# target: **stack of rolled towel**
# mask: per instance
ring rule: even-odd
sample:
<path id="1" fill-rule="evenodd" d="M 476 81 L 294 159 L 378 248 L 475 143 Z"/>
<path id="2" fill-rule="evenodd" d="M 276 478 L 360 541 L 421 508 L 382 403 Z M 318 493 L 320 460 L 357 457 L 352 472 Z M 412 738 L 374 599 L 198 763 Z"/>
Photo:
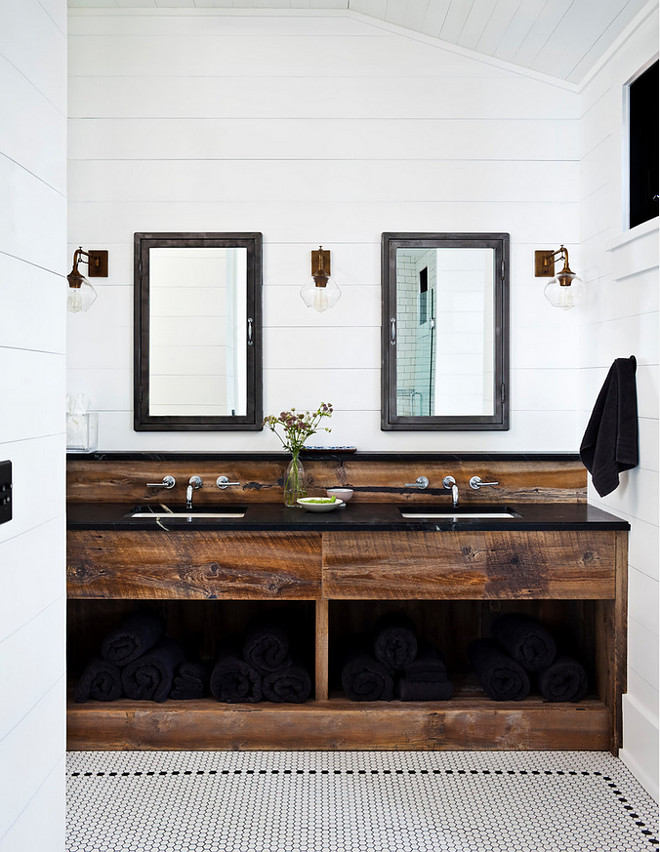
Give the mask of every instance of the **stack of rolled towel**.
<path id="1" fill-rule="evenodd" d="M 414 623 L 404 614 L 394 613 L 383 617 L 378 621 L 369 641 L 361 640 L 345 657 L 341 672 L 342 687 L 348 698 L 355 701 L 389 701 L 395 698 L 405 701 L 429 701 L 450 699 L 453 695 L 453 683 L 449 680 L 445 663 L 438 651 L 433 646 L 419 642 Z"/>
<path id="2" fill-rule="evenodd" d="M 75 700 L 81 703 L 88 700 L 111 701 L 124 697 L 134 700 L 150 700 L 162 702 L 168 699 L 191 699 L 204 697 L 208 678 L 205 666 L 201 663 L 188 660 L 182 646 L 175 640 L 165 636 L 164 624 L 158 616 L 150 612 L 137 612 L 128 616 L 103 638 L 99 656 L 90 661 L 79 678 L 75 691 Z"/>
<path id="3" fill-rule="evenodd" d="M 543 697 L 549 701 L 580 701 L 588 691 L 587 674 L 583 665 L 573 656 L 563 652 L 558 654 L 557 643 L 549 631 L 535 618 L 519 613 L 510 613 L 497 618 L 491 627 L 492 638 L 484 638 L 473 641 L 468 650 L 469 660 L 482 688 L 492 699 L 502 701 L 515 701 L 525 699 L 533 686 L 529 675 L 535 678 L 537 686 Z"/>
<path id="4" fill-rule="evenodd" d="M 310 698 L 312 690 L 312 680 L 307 666 L 294 656 L 289 632 L 280 625 L 271 623 L 253 627 L 240 645 L 228 645 L 221 649 L 211 673 L 210 684 L 211 693 L 218 701 L 230 703 L 254 703 L 264 700 L 279 703 L 303 703 Z"/>

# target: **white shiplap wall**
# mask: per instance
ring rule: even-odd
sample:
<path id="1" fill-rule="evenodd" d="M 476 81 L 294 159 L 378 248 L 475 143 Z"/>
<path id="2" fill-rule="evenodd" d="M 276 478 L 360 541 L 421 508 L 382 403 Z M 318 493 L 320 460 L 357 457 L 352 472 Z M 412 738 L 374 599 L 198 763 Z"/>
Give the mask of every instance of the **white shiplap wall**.
<path id="1" fill-rule="evenodd" d="M 104 449 L 267 450 L 280 447 L 272 433 L 136 433 L 132 431 L 132 240 L 134 231 L 260 231 L 264 233 L 265 412 L 314 407 L 323 399 L 335 405 L 330 442 L 374 450 L 577 450 L 577 318 L 554 310 L 542 298 L 542 283 L 532 277 L 534 249 L 568 245 L 578 267 L 579 96 L 572 88 L 535 79 L 347 16 L 206 14 L 153 14 L 124 10 L 70 13 L 69 245 L 110 249 L 110 278 L 98 281 L 99 299 L 88 314 L 69 317 L 69 391 L 86 393 L 99 414 L 99 446 Z M 511 235 L 511 431 L 502 433 L 385 433 L 380 431 L 380 236 L 383 231 L 508 231 Z M 320 244 L 332 250 L 333 274 L 344 291 L 337 308 L 320 315 L 305 308 L 297 293 L 309 270 L 310 252 Z"/>
<path id="2" fill-rule="evenodd" d="M 66 10 L 64 0 L 28 1 L 0 5 L 0 304 L 0 459 L 13 461 L 14 503 L 12 520 L 0 526 L 0 668 L 3 698 L 0 714 L 0 851 L 16 852 L 36 849 L 57 852 L 64 847 L 64 703 L 65 536 L 64 521 L 65 477 L 64 435 L 65 341 L 66 152 Z"/>
<path id="3" fill-rule="evenodd" d="M 612 360 L 634 354 L 638 360 L 637 381 L 639 415 L 640 467 L 622 475 L 619 488 L 602 500 L 590 486 L 589 500 L 631 521 L 629 568 L 629 651 L 628 694 L 624 699 L 624 745 L 622 757 L 657 800 L 658 794 L 658 503 L 658 219 L 629 231 L 624 223 L 626 183 L 625 176 L 625 112 L 624 89 L 627 82 L 658 55 L 658 19 L 657 6 L 593 77 L 582 94 L 581 195 L 582 227 L 582 269 L 590 291 L 581 313 L 584 320 L 580 401 L 583 429 Z"/>

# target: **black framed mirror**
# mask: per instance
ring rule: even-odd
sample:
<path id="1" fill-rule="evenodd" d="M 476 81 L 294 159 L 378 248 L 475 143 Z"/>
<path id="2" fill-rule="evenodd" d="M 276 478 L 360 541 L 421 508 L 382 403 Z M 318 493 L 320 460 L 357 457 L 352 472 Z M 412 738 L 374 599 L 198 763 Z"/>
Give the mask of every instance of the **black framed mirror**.
<path id="1" fill-rule="evenodd" d="M 135 431 L 244 430 L 262 430 L 262 235 L 258 233 L 136 233 L 134 239 L 134 427 Z"/>
<path id="2" fill-rule="evenodd" d="M 503 233 L 382 233 L 382 299 L 381 430 L 508 430 L 508 285 L 509 235 Z"/>

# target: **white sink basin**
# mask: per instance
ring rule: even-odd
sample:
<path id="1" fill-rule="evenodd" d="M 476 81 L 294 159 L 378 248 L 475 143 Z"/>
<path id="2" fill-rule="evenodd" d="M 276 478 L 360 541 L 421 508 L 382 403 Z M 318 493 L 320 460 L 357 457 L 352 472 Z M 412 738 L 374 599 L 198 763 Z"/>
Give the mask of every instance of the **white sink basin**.
<path id="1" fill-rule="evenodd" d="M 476 519 L 507 519 L 519 517 L 518 514 L 504 507 L 500 507 L 472 509 L 468 507 L 459 507 L 439 510 L 435 508 L 409 506 L 411 507 L 398 507 L 402 517 L 408 519 L 446 519 L 450 518 L 458 521 Z"/>
<path id="2" fill-rule="evenodd" d="M 159 518 L 163 520 L 179 518 L 208 518 L 219 519 L 226 518 L 237 519 L 245 516 L 248 507 L 238 507 L 230 506 L 220 509 L 214 510 L 209 507 L 204 507 L 188 509 L 178 507 L 172 509 L 162 503 L 158 505 L 138 507 L 129 514 L 131 518 Z"/>

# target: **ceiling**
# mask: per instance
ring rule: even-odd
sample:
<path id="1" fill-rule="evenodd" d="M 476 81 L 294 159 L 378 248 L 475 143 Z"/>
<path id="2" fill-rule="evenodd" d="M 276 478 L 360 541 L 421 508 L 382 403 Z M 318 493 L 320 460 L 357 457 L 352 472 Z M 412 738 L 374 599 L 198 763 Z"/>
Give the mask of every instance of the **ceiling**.
<path id="1" fill-rule="evenodd" d="M 348 10 L 433 38 L 572 83 L 579 83 L 629 24 L 648 4 L 649 0 L 68 0 L 68 8 L 186 8 L 326 10 Z"/>

